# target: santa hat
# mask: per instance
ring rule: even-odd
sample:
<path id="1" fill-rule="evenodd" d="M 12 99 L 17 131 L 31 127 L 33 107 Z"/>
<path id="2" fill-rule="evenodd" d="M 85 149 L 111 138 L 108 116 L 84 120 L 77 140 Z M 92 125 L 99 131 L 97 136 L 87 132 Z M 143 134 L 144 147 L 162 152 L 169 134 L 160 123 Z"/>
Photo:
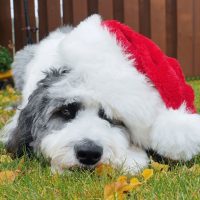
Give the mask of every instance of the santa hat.
<path id="1" fill-rule="evenodd" d="M 176 59 L 166 56 L 156 44 L 152 41 L 146 37 L 136 32 L 129 27 L 117 21 L 113 20 L 109 20 L 107 21 L 103 21 L 102 24 L 104 26 L 114 35 L 123 48 L 126 53 L 130 55 L 130 59 L 135 59 L 135 66 L 139 72 L 145 75 L 152 83 L 158 91 L 167 108 L 177 109 L 184 103 L 185 103 L 187 110 L 192 113 L 195 113 L 196 111 L 194 104 L 194 94 L 193 90 L 186 82 L 180 66 Z"/>

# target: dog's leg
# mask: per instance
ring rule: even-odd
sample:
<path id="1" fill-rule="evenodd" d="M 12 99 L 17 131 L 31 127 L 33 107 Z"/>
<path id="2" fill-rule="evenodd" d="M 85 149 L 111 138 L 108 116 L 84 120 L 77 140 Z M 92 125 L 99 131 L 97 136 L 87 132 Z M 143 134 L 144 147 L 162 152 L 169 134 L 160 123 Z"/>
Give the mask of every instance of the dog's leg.
<path id="1" fill-rule="evenodd" d="M 200 115 L 196 114 L 192 114 L 187 111 L 184 105 L 177 110 L 169 109 L 164 111 L 160 113 L 154 123 L 150 134 L 151 148 L 159 154 L 165 157 L 175 160 L 190 160 L 194 156 L 200 153 Z"/>

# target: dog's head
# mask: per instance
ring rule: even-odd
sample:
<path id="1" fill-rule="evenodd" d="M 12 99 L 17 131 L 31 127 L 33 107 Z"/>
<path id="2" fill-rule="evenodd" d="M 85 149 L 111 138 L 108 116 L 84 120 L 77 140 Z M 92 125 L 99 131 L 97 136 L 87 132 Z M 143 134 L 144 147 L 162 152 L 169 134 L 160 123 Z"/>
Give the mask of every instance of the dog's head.
<path id="1" fill-rule="evenodd" d="M 135 158 L 133 158 L 134 154 L 131 150 L 132 143 L 129 130 L 125 122 L 116 109 L 110 105 L 106 105 L 102 98 L 99 96 L 98 92 L 90 91 L 86 84 L 86 80 L 78 78 L 75 72 L 65 68 L 57 69 L 53 69 L 46 73 L 46 77 L 38 83 L 38 87 L 32 94 L 29 99 L 27 106 L 21 111 L 16 129 L 14 135 L 8 143 L 7 146 L 8 151 L 21 155 L 24 147 L 28 150 L 33 149 L 38 153 L 42 153 L 46 158 L 50 158 L 53 169 L 60 171 L 66 168 L 77 166 L 89 168 L 93 168 L 99 163 L 112 163 L 115 165 L 121 165 L 125 162 L 133 162 Z"/>
<path id="2" fill-rule="evenodd" d="M 147 162 L 146 154 L 133 145 L 134 143 L 142 147 L 140 139 L 142 135 L 138 132 L 142 130 L 146 131 L 144 124 L 152 120 L 151 111 L 155 103 L 154 98 L 147 100 L 147 97 L 154 93 L 147 85 L 145 77 L 143 76 L 133 67 L 134 61 L 130 60 L 114 36 L 108 32 L 106 28 L 102 27 L 99 17 L 94 17 L 82 23 L 68 34 L 67 33 L 55 48 L 56 35 L 53 36 L 40 43 L 35 57 L 31 63 L 31 67 L 35 67 L 36 74 L 31 74 L 32 78 L 29 77 L 29 84 L 23 92 L 26 96 L 31 93 L 28 102 L 20 113 L 16 127 L 10 137 L 7 147 L 11 152 L 15 152 L 21 154 L 23 145 L 28 149 L 32 148 L 36 151 L 41 153 L 46 157 L 51 159 L 52 166 L 59 170 L 75 166 L 93 167 L 100 163 L 107 163 L 111 162 L 115 165 L 123 164 L 129 167 L 134 166 L 135 171 L 141 167 L 136 167 L 135 161 L 144 166 Z M 46 69 L 49 69 L 49 64 L 55 63 L 55 69 L 51 70 L 47 70 L 46 75 L 38 83 L 33 92 L 28 90 L 36 83 L 30 81 L 35 81 L 40 75 L 40 71 L 39 67 L 43 69 L 44 62 L 47 66 Z M 149 137 L 142 136 L 143 144 Z M 88 29 L 93 33 L 88 36 Z M 63 68 L 59 66 L 68 66 Z"/>

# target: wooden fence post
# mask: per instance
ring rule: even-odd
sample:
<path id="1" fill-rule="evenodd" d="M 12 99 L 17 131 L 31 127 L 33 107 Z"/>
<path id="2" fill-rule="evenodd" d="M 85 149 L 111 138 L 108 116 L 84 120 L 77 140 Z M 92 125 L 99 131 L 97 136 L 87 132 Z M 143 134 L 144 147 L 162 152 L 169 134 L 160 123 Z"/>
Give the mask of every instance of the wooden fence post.
<path id="1" fill-rule="evenodd" d="M 63 24 L 66 25 L 73 25 L 73 7 L 72 0 L 63 0 Z"/>
<path id="2" fill-rule="evenodd" d="M 73 0 L 73 20 L 74 18 L 73 22 L 75 26 L 76 25 L 80 23 L 80 21 L 81 21 L 87 17 L 88 15 L 88 4 L 87 0 Z"/>
<path id="3" fill-rule="evenodd" d="M 185 75 L 188 76 L 194 76 L 194 72 L 193 67 L 194 66 L 193 59 L 194 52 L 193 49 L 193 0 L 187 1 L 189 0 L 177 0 L 177 12 L 178 19 L 177 17 L 178 33 L 178 59 L 180 62 Z"/>
<path id="4" fill-rule="evenodd" d="M 139 0 L 125 0 L 124 3 L 124 23 L 128 25 L 134 29 L 135 31 L 139 32 Z"/>
<path id="5" fill-rule="evenodd" d="M 4 46 L 4 47 L 8 48 L 9 43 L 12 43 L 12 29 L 11 14 L 10 5 L 10 1 L 6 0 L 0 0 L 0 45 Z M 11 48 L 10 51 L 12 52 Z"/>
<path id="6" fill-rule="evenodd" d="M 195 76 L 200 76 L 200 0 L 195 0 L 194 3 L 194 72 Z"/>
<path id="7" fill-rule="evenodd" d="M 140 33 L 141 33 L 146 36 L 150 38 L 151 36 L 150 17 L 150 0 L 139 0 L 139 27 Z"/>
<path id="8" fill-rule="evenodd" d="M 15 50 L 18 50 L 24 47 L 27 43 L 26 32 L 25 21 L 24 8 L 24 4 L 23 0 L 14 0 L 14 22 L 15 40 Z M 28 11 L 30 22 L 30 27 L 36 28 L 35 27 L 35 21 L 34 4 L 34 0 L 29 0 L 28 5 Z M 36 33 L 33 33 L 32 31 L 32 36 L 33 42 L 36 42 Z"/>
<path id="9" fill-rule="evenodd" d="M 56 0 L 42 0 L 38 1 L 39 19 L 39 36 L 40 40 L 46 36 L 47 36 L 50 31 L 52 31 L 58 27 L 61 26 L 60 6 L 60 1 Z"/>
<path id="10" fill-rule="evenodd" d="M 113 0 L 99 0 L 98 5 L 98 10 L 100 11 L 98 11 L 101 16 L 102 16 L 104 20 L 107 19 L 113 19 Z"/>

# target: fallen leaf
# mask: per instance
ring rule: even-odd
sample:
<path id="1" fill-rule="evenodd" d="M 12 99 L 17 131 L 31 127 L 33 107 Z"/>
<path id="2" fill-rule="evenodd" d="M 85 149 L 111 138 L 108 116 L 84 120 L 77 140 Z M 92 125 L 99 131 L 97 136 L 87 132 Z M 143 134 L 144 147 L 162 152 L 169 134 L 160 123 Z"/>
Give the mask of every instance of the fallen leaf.
<path id="1" fill-rule="evenodd" d="M 162 171 L 167 172 L 169 169 L 169 165 L 161 164 L 157 162 L 152 161 L 151 163 L 151 167 L 156 171 Z"/>
<path id="2" fill-rule="evenodd" d="M 128 185 L 127 183 L 115 182 L 110 184 L 109 184 L 105 186 L 104 191 L 104 200 L 115 200 L 113 199 L 123 200 L 124 198 L 124 187 Z"/>
<path id="3" fill-rule="evenodd" d="M 97 166 L 95 170 L 97 174 L 97 175 L 101 176 L 107 174 L 105 175 L 111 176 L 113 172 L 113 167 L 112 169 L 111 165 L 105 164 L 101 164 Z"/>
<path id="4" fill-rule="evenodd" d="M 127 177 L 125 176 L 119 176 L 117 180 L 117 182 L 123 183 L 127 183 Z"/>
<path id="5" fill-rule="evenodd" d="M 10 94 L 15 94 L 15 92 L 14 88 L 8 85 L 6 88 L 7 92 Z"/>
<path id="6" fill-rule="evenodd" d="M 1 155 L 0 158 L 0 163 L 8 163 L 12 162 L 12 158 L 10 156 L 6 155 Z"/>
<path id="7" fill-rule="evenodd" d="M 145 169 L 142 173 L 142 175 L 145 181 L 152 177 L 153 175 L 153 169 Z"/>
<path id="8" fill-rule="evenodd" d="M 125 176 L 120 176 L 117 180 L 116 182 L 106 185 L 104 189 L 104 199 L 107 200 L 115 200 L 113 199 L 123 200 L 125 198 L 125 194 L 129 193 L 130 192 L 134 189 L 143 184 L 136 178 L 132 178 L 130 181 L 130 183 L 127 182 L 127 177 Z"/>
<path id="9" fill-rule="evenodd" d="M 131 177 L 130 182 L 131 185 L 136 187 L 142 185 L 142 183 L 136 178 L 132 178 Z"/>
<path id="10" fill-rule="evenodd" d="M 8 170 L 0 172 L 0 184 L 10 183 L 14 182 L 15 178 L 17 177 L 20 172 L 19 170 L 11 171 Z"/>

